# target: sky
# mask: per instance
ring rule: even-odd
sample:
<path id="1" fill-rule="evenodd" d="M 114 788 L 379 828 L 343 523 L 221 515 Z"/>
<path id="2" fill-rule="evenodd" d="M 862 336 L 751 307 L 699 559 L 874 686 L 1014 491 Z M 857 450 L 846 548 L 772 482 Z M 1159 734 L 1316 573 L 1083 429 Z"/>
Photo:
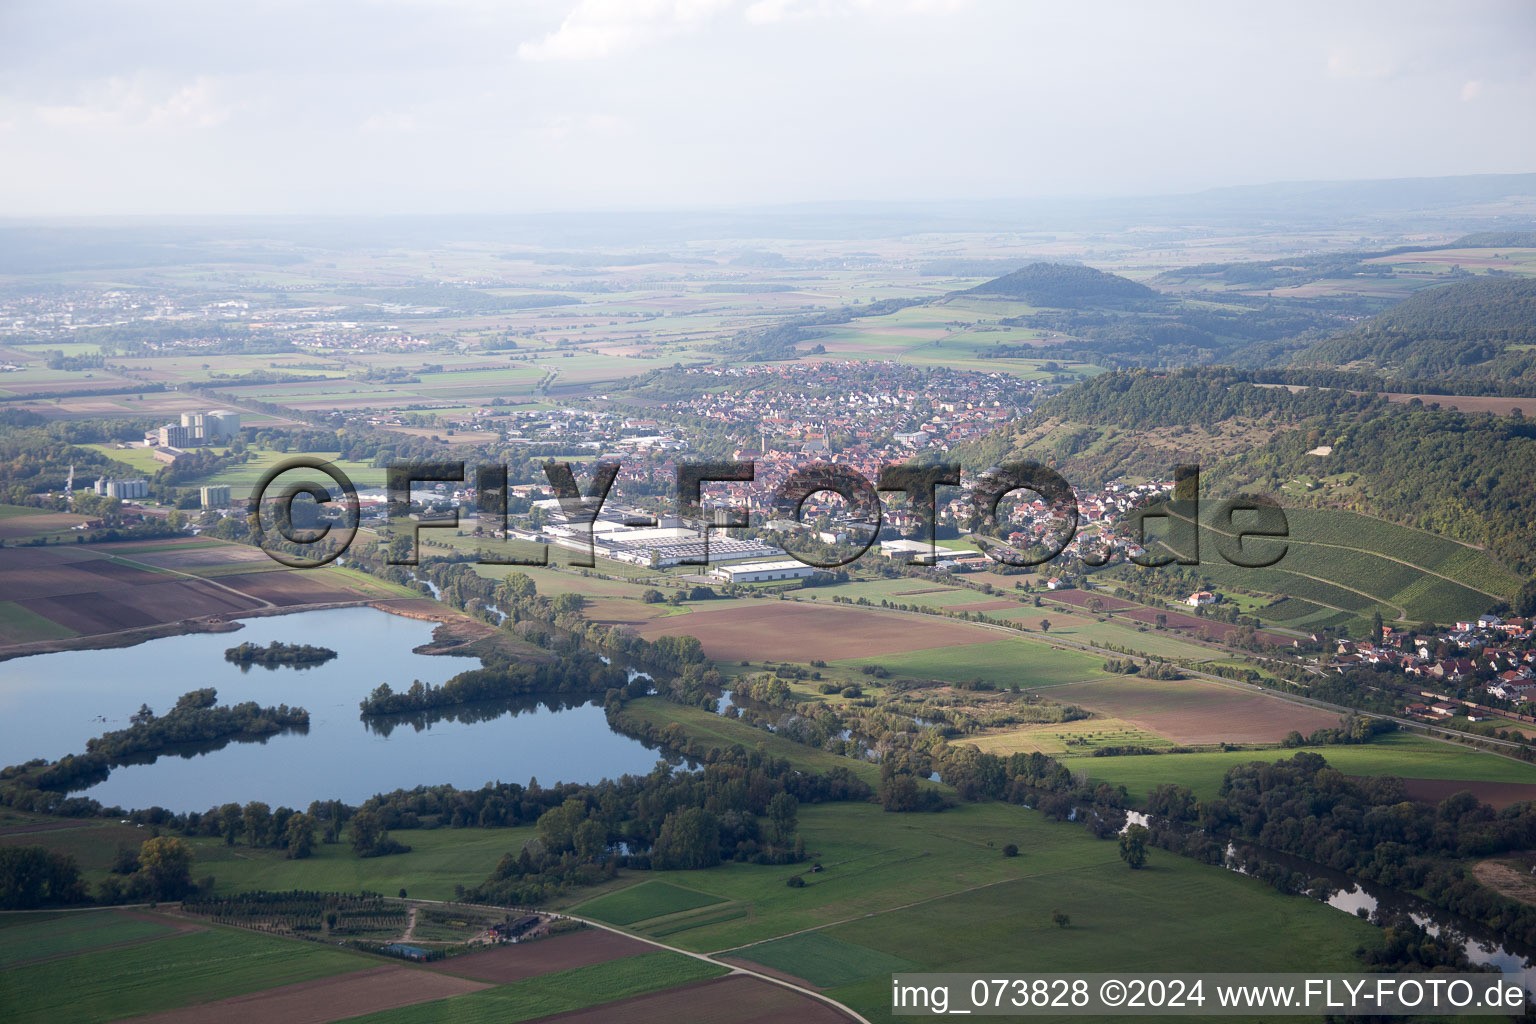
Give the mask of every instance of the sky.
<path id="1" fill-rule="evenodd" d="M 1536 171 L 1536 0 L 1148 3 L 987 0 L 339 0 L 288 2 L 0 0 L 0 216 L 471 213 L 706 207 L 842 200 L 952 200 L 1166 194 L 1271 182 Z"/>

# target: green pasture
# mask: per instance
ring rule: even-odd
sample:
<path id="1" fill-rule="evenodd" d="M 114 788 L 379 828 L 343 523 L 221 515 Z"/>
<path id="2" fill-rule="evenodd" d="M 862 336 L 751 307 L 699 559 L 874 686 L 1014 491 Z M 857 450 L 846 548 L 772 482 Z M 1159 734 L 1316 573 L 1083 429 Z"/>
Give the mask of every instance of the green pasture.
<path id="1" fill-rule="evenodd" d="M 993 641 L 954 647 L 941 647 L 862 658 L 840 660 L 830 663 L 833 668 L 861 669 L 865 665 L 877 665 L 888 669 L 893 675 L 959 683 L 978 679 L 999 687 L 1043 688 L 1103 676 L 1103 656 L 1052 647 L 1041 639 L 1001 637 Z"/>
<path id="2" fill-rule="evenodd" d="M 1370 744 L 1305 748 L 1322 756 L 1343 774 L 1360 776 L 1393 775 L 1405 778 L 1442 779 L 1476 782 L 1509 782 L 1536 783 L 1536 766 L 1407 733 L 1398 733 L 1379 738 Z M 1259 750 L 1140 756 L 1096 757 L 1070 760 L 1068 765 L 1095 781 L 1124 786 L 1138 798 L 1160 783 L 1174 783 L 1192 788 L 1199 797 L 1216 797 L 1226 770 L 1234 765 L 1258 761 L 1273 762 L 1291 757 L 1298 751 L 1276 748 Z"/>
<path id="3" fill-rule="evenodd" d="M 14 1024 L 47 1024 L 67 1020 L 75 1024 L 97 1024 L 375 966 L 377 961 L 356 953 L 231 929 L 213 928 L 206 931 L 177 935 L 136 945 L 84 953 L 71 957 L 11 968 L 0 973 L 0 991 L 5 991 L 6 1019 Z"/>

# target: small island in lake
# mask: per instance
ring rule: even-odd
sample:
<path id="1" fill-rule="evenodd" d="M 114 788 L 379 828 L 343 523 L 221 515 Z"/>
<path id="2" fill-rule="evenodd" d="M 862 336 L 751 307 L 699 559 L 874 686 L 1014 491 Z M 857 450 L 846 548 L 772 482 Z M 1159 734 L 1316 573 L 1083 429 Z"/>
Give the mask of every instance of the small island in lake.
<path id="1" fill-rule="evenodd" d="M 250 665 L 257 664 L 275 668 L 280 665 L 310 666 L 322 664 L 336 657 L 338 652 L 325 647 L 299 644 L 290 644 L 274 641 L 266 646 L 248 642 L 225 650 L 225 660 L 239 665 Z"/>

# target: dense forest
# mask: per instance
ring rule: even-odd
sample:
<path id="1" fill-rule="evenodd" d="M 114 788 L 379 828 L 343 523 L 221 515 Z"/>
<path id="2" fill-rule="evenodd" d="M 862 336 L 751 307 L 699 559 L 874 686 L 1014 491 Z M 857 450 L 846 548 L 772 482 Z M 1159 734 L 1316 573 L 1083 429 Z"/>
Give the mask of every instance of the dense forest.
<path id="1" fill-rule="evenodd" d="M 1314 417 L 1360 412 L 1386 404 L 1374 395 L 1355 395 L 1346 391 L 1314 388 L 1296 390 L 1275 386 L 1261 386 L 1255 374 L 1215 367 L 1207 370 L 1186 369 L 1159 374 L 1141 371 L 1102 374 L 1061 394 L 1041 408 L 1044 415 L 1093 424 L 1113 424 L 1132 429 L 1181 424 L 1214 424 L 1238 416 L 1275 419 L 1282 423 L 1297 423 Z"/>

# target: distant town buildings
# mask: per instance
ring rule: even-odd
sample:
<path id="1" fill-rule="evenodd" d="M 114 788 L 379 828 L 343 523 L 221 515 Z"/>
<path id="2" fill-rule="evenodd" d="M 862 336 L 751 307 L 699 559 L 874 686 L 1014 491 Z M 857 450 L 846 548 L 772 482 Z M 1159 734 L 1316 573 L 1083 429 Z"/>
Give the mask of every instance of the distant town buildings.
<path id="1" fill-rule="evenodd" d="M 207 485 L 200 488 L 201 506 L 205 509 L 225 508 L 231 504 L 231 488 L 227 485 Z"/>

